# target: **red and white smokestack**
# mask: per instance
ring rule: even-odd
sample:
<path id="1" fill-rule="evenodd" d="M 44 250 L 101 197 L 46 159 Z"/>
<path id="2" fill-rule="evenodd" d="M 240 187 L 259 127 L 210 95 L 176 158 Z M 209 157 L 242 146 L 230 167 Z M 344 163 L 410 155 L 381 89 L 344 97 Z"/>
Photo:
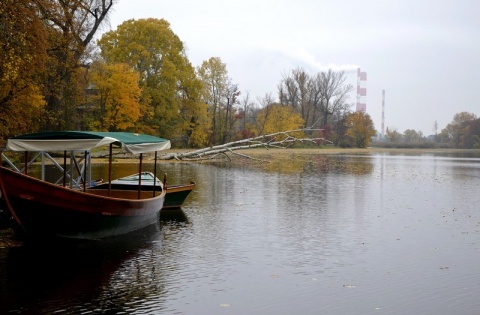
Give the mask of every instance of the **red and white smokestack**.
<path id="1" fill-rule="evenodd" d="M 356 112 L 360 111 L 365 112 L 366 110 L 366 103 L 367 87 L 366 89 L 367 73 L 365 72 L 361 72 L 360 68 L 358 68 L 357 71 L 357 95 Z"/>

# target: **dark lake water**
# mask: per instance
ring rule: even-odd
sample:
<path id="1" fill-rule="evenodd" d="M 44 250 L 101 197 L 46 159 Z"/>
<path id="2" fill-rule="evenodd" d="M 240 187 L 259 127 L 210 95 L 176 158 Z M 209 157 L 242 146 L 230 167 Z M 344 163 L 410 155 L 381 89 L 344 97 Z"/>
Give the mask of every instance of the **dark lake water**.
<path id="1" fill-rule="evenodd" d="M 176 211 L 156 225 L 121 238 L 97 243 L 66 247 L 17 244 L 7 232 L 2 232 L 3 244 L 0 249 L 0 313 L 23 314 L 358 314 L 480 314 L 480 156 L 433 154 L 419 155 L 312 155 L 292 158 L 281 163 L 243 165 L 233 164 L 162 164 L 162 171 L 168 172 L 170 184 L 195 180 L 198 184 L 180 211 Z M 136 166 L 114 169 L 118 177 L 136 172 Z M 104 170 L 95 170 L 100 176 Z"/>

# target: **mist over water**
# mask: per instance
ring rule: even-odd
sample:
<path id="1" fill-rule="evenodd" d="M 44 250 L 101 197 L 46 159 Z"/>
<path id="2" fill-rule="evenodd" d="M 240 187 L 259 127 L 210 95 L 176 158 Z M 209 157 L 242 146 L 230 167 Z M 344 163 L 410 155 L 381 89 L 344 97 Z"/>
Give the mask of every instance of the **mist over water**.
<path id="1" fill-rule="evenodd" d="M 315 155 L 274 163 L 216 164 L 162 164 L 171 184 L 195 180 L 197 185 L 182 208 L 158 224 L 124 237 L 103 242 L 70 246 L 1 246 L 0 251 L 0 313 L 28 313 L 103 314 L 295 314 L 475 314 L 480 312 L 478 296 L 480 289 L 480 215 L 478 207 L 480 203 L 480 156 L 422 155 L 379 155 Z M 124 167 L 113 171 L 118 177 L 137 172 L 136 167 Z M 102 177 L 103 170 L 99 168 L 94 176 Z"/>

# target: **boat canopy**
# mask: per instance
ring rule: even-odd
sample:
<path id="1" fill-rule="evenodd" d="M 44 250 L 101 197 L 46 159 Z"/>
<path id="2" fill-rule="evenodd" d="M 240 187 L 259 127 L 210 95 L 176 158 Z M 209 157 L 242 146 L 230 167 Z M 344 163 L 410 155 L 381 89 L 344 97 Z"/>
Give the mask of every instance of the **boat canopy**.
<path id="1" fill-rule="evenodd" d="M 27 134 L 14 137 L 7 140 L 6 150 L 19 151 L 89 151 L 94 148 L 112 144 L 122 147 L 123 151 L 135 154 L 165 150 L 171 147 L 170 141 L 165 139 L 149 135 L 125 132 L 101 132 L 79 131 L 50 131 L 48 132 L 43 132 Z"/>

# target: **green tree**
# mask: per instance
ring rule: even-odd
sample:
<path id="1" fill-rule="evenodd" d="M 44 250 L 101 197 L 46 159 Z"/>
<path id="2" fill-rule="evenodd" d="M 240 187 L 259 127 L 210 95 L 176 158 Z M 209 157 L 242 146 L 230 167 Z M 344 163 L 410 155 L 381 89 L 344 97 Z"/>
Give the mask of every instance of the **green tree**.
<path id="1" fill-rule="evenodd" d="M 418 143 L 424 140 L 423 133 L 420 131 L 418 131 L 418 132 L 412 129 L 406 129 L 404 132 L 403 137 L 405 142 L 414 143 Z"/>
<path id="2" fill-rule="evenodd" d="M 347 134 L 352 140 L 355 146 L 362 148 L 366 147 L 370 144 L 371 138 L 375 136 L 376 134 L 375 128 L 372 120 L 368 114 L 363 112 L 355 112 L 347 115 L 346 120 L 347 130 Z"/>
<path id="3" fill-rule="evenodd" d="M 466 148 L 479 149 L 480 149 L 480 118 L 478 118 L 468 123 L 468 125 L 464 139 L 464 145 Z"/>
<path id="4" fill-rule="evenodd" d="M 129 65 L 140 74 L 140 86 L 142 90 L 141 102 L 142 106 L 142 116 L 136 128 L 145 132 L 157 134 L 173 139 L 178 139 L 187 134 L 192 135 L 202 133 L 191 128 L 202 128 L 198 124 L 204 114 L 202 110 L 200 93 L 201 85 L 195 75 L 195 71 L 188 59 L 182 42 L 170 28 L 170 24 L 162 19 L 148 18 L 150 19 L 129 20 L 124 22 L 115 30 L 105 33 L 98 42 L 101 51 L 101 55 L 107 63 L 125 63 Z M 195 141 L 197 142 L 203 137 L 197 137 Z"/>
<path id="5" fill-rule="evenodd" d="M 470 132 L 468 130 L 470 123 L 477 119 L 477 117 L 475 114 L 467 112 L 462 112 L 455 114 L 453 119 L 451 123 L 446 126 L 445 131 L 448 136 L 449 141 L 456 147 L 462 148 L 463 147 L 467 147 L 466 135 Z"/>
<path id="6" fill-rule="evenodd" d="M 387 127 L 385 134 L 388 139 L 392 142 L 398 142 L 401 140 L 402 136 L 403 135 L 399 133 L 396 128 L 391 128 Z"/>

